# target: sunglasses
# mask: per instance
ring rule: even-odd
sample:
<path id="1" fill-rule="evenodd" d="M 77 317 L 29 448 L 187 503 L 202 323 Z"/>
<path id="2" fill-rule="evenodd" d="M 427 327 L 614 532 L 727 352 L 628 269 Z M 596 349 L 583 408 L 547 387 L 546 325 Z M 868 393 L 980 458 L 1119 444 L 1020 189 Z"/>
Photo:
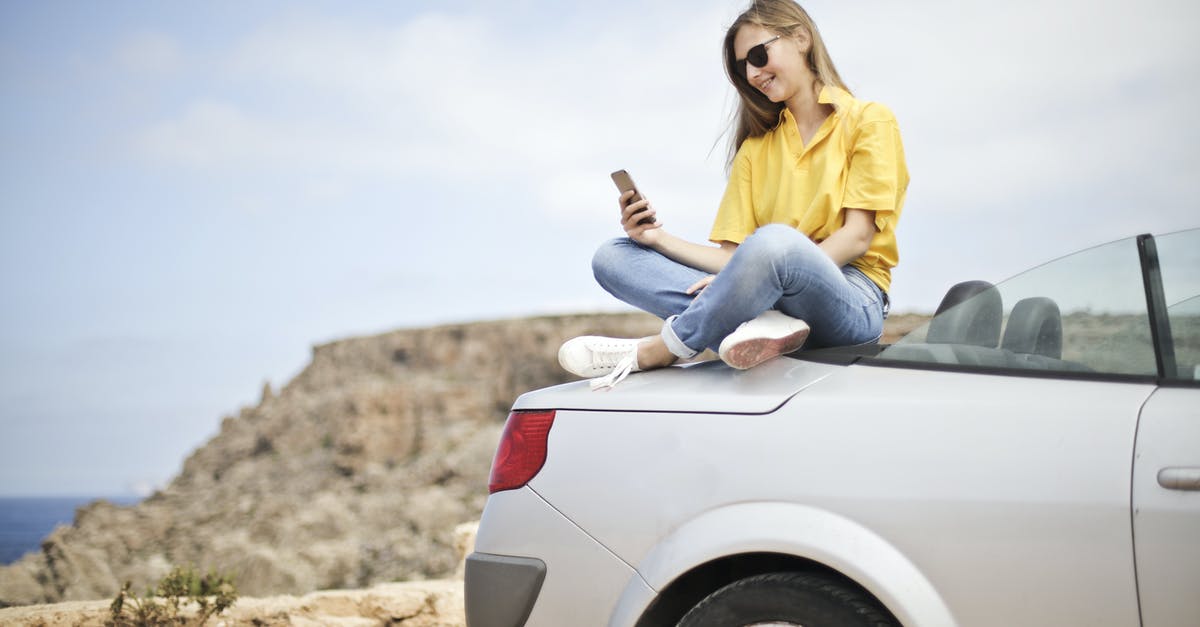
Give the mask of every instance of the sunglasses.
<path id="1" fill-rule="evenodd" d="M 735 60 L 735 66 L 744 78 L 747 74 L 746 62 L 757 68 L 763 68 L 768 62 L 768 57 L 767 46 L 772 43 L 781 38 L 781 36 L 776 36 L 749 49 L 745 58 Z"/>

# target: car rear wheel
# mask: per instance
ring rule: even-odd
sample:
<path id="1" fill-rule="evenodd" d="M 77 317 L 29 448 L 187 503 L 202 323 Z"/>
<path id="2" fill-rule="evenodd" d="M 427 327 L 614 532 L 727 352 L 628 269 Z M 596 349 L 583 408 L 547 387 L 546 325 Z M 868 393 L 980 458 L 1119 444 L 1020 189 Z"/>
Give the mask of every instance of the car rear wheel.
<path id="1" fill-rule="evenodd" d="M 888 611 L 866 593 L 829 577 L 804 573 L 771 573 L 744 578 L 723 587 L 706 597 L 683 617 L 676 627 L 763 627 L 770 626 L 837 627 L 899 627 Z"/>

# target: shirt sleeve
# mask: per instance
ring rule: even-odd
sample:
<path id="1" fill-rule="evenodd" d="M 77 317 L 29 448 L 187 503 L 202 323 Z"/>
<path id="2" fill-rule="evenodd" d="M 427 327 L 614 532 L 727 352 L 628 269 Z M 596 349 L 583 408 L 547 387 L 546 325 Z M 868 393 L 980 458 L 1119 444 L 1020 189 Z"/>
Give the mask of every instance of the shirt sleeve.
<path id="1" fill-rule="evenodd" d="M 907 186 L 908 178 L 898 126 L 890 111 L 883 110 L 886 115 L 878 115 L 860 126 L 849 158 L 848 174 L 843 202 L 844 207 L 874 211 L 876 228 L 882 232 L 895 218 Z"/>
<path id="2" fill-rule="evenodd" d="M 717 212 L 709 239 L 716 244 L 725 241 L 741 244 L 757 228 L 753 207 L 750 160 L 747 140 L 735 156 L 726 190 Z"/>

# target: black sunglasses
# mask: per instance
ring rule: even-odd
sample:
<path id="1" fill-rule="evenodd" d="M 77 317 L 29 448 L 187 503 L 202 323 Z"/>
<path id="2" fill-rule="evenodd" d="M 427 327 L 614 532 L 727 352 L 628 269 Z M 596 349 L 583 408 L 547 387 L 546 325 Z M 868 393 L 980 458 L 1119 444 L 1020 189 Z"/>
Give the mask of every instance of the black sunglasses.
<path id="1" fill-rule="evenodd" d="M 757 68 L 763 68 L 768 62 L 768 57 L 767 46 L 772 43 L 781 38 L 781 36 L 776 36 L 749 49 L 745 58 L 735 60 L 735 67 L 744 78 L 747 74 L 746 62 Z"/>

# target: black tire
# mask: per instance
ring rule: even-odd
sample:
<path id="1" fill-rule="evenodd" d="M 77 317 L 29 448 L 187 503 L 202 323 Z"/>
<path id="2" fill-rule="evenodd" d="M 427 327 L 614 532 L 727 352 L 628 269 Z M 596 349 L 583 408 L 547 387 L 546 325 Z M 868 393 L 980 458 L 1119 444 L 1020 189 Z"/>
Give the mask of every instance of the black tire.
<path id="1" fill-rule="evenodd" d="M 860 590 L 826 576 L 803 573 L 771 573 L 744 578 L 723 587 L 706 597 L 681 619 L 676 627 L 736 627 L 773 622 L 811 627 L 900 627 L 893 617 L 872 597 Z"/>

